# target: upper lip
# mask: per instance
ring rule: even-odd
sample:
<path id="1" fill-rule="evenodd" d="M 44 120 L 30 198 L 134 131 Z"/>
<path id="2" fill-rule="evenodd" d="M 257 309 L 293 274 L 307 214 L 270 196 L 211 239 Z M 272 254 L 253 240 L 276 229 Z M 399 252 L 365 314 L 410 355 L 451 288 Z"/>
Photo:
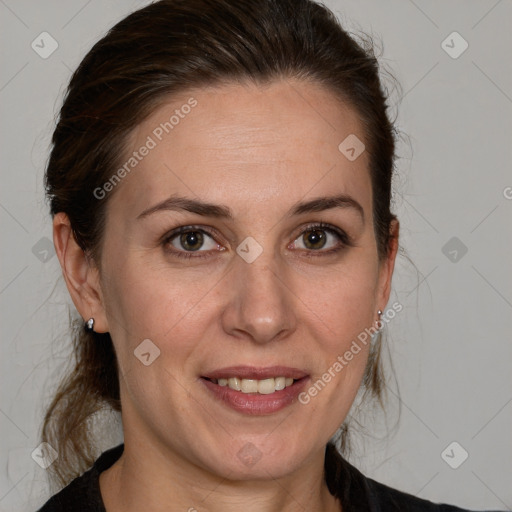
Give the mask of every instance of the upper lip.
<path id="1" fill-rule="evenodd" d="M 280 377 L 291 378 L 297 380 L 307 376 L 308 374 L 300 369 L 283 366 L 260 367 L 246 366 L 232 366 L 211 371 L 203 375 L 204 378 L 213 379 L 217 379 L 234 377 L 238 377 L 244 379 L 262 380 L 274 377 Z"/>

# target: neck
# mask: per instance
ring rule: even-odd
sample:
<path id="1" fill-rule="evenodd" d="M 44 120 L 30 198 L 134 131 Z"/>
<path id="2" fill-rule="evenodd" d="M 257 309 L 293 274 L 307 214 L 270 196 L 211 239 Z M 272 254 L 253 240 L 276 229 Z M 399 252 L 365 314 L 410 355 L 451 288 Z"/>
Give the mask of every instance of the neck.
<path id="1" fill-rule="evenodd" d="M 308 510 L 322 512 L 338 512 L 342 510 L 340 504 L 329 492 L 323 476 L 324 450 L 319 451 L 308 463 L 294 472 L 283 477 L 275 478 L 270 475 L 266 480 L 237 480 L 235 475 L 219 476 L 180 458 L 164 448 L 141 443 L 134 439 L 128 439 L 125 434 L 125 451 L 119 460 L 100 476 L 100 487 L 106 510 L 110 512 L 128 512 L 144 510 L 155 512 L 183 511 L 194 512 L 227 512 L 243 510 L 249 512 L 292 512 Z"/>

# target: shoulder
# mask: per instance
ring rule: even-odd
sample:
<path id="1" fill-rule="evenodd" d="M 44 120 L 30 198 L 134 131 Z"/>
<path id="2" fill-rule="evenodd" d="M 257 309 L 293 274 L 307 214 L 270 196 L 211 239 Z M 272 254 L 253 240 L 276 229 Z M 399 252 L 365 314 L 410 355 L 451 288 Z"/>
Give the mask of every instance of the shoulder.
<path id="1" fill-rule="evenodd" d="M 453 505 L 432 502 L 393 488 L 367 477 L 342 457 L 334 446 L 329 444 L 326 451 L 326 479 L 331 493 L 337 496 L 343 507 L 344 512 L 358 512 L 362 511 L 375 512 L 473 512 Z"/>
<path id="2" fill-rule="evenodd" d="M 388 486 L 369 478 L 363 477 L 366 479 L 369 491 L 369 498 L 376 512 L 400 511 L 415 512 L 470 512 L 469 510 L 457 507 L 452 505 L 432 502 L 415 496 Z"/>
<path id="3" fill-rule="evenodd" d="M 105 452 L 97 459 L 92 468 L 80 476 L 76 478 L 59 492 L 49 499 L 37 512 L 68 512 L 72 510 L 74 512 L 105 512 L 99 485 L 99 476 L 101 472 L 107 469 L 117 461 L 123 452 L 124 445 L 120 445 Z"/>

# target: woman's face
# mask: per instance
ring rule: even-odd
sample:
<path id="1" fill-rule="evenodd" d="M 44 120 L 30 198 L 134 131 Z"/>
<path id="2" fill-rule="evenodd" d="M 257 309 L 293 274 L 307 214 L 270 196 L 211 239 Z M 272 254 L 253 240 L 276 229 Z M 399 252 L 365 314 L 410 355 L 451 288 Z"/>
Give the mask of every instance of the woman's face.
<path id="1" fill-rule="evenodd" d="M 127 164 L 109 199 L 101 260 L 101 293 L 106 315 L 97 322 L 111 332 L 119 362 L 125 440 L 154 449 L 175 461 L 221 475 L 243 479 L 276 477 L 288 474 L 323 455 L 325 444 L 343 422 L 359 387 L 367 359 L 369 345 L 359 343 L 361 350 L 340 368 L 336 364 L 362 331 L 373 326 L 388 299 L 392 262 L 379 263 L 372 216 L 372 192 L 366 150 L 356 157 L 365 138 L 357 114 L 318 85 L 283 80 L 266 86 L 233 85 L 197 90 L 171 99 L 135 129 L 121 165 Z M 324 383 L 313 397 L 307 390 L 324 375 Z M 342 151 L 338 147 L 350 135 Z"/>

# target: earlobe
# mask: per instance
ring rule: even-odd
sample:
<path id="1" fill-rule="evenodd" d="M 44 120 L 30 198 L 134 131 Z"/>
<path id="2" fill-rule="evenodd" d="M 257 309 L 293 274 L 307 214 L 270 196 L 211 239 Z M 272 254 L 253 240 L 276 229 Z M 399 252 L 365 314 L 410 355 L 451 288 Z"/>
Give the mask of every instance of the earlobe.
<path id="1" fill-rule="evenodd" d="M 53 236 L 56 253 L 59 260 L 66 285 L 75 306 L 82 317 L 86 321 L 94 317 L 94 332 L 108 332 L 108 325 L 105 315 L 98 269 L 86 255 L 75 239 L 68 216 L 62 212 L 55 215 L 53 221 Z"/>

